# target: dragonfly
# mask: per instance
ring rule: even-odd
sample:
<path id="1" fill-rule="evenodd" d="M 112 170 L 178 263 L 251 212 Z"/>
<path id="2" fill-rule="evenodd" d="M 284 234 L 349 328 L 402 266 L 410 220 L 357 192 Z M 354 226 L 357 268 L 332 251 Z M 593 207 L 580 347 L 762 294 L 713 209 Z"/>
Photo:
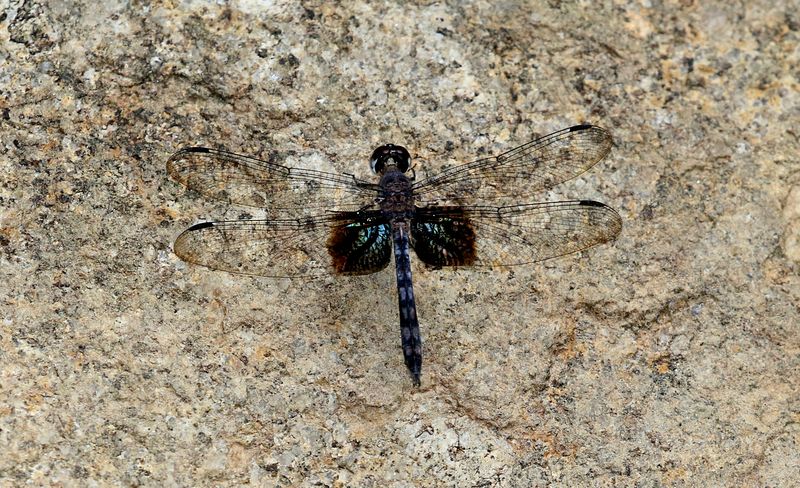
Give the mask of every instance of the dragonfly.
<path id="1" fill-rule="evenodd" d="M 481 267 L 494 269 L 521 266 L 573 253 L 614 240 L 621 231 L 623 221 L 616 211 L 603 203 L 587 200 L 528 202 L 534 196 L 587 171 L 610 152 L 613 140 L 608 131 L 595 125 L 576 125 L 549 134 L 497 155 L 449 167 L 432 176 L 417 179 L 408 149 L 389 143 L 375 149 L 368 161 L 377 181 L 366 181 L 351 175 L 283 165 L 280 152 L 261 159 L 207 147 L 184 147 L 168 159 L 167 172 L 173 180 L 213 200 L 262 209 L 267 218 L 201 222 L 180 233 L 172 248 L 182 261 L 228 272 L 278 278 L 311 279 L 332 275 L 366 275 L 385 269 L 394 255 L 402 349 L 405 363 L 415 386 L 419 387 L 422 368 L 422 342 L 412 281 L 411 250 L 427 268 Z"/>

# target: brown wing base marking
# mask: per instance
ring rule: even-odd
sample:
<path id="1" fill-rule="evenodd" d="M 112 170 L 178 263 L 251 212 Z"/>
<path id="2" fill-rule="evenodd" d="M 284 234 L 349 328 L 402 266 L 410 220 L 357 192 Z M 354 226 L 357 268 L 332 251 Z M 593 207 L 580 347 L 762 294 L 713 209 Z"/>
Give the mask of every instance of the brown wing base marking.
<path id="1" fill-rule="evenodd" d="M 467 217 L 456 207 L 447 209 L 438 208 L 436 214 L 419 213 L 411 225 L 411 245 L 422 262 L 432 267 L 455 266 L 469 266 L 474 264 L 477 257 L 476 240 L 475 230 Z"/>
<path id="2" fill-rule="evenodd" d="M 367 223 L 353 222 L 333 227 L 327 243 L 327 248 L 332 261 L 332 265 L 335 272 L 342 275 L 361 275 L 374 273 L 386 267 L 390 263 L 391 249 L 391 232 L 388 223 Z"/>

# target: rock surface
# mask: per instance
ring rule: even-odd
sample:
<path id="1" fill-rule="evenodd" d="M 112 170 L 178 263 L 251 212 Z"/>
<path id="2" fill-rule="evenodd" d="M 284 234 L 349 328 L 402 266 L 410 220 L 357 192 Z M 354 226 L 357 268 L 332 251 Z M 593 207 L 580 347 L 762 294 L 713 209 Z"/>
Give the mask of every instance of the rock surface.
<path id="1" fill-rule="evenodd" d="M 324 2 L 53 2 L 14 0 L 0 14 L 0 277 L 0 486 L 565 486 L 800 486 L 800 83 L 800 18 L 794 2 L 617 2 L 602 8 L 592 2 L 348 3 L 347 7 Z M 166 178 L 165 160 L 183 144 L 217 145 L 256 156 L 289 150 L 330 170 L 369 177 L 367 159 L 373 148 L 388 141 L 408 146 L 421 174 L 508 148 L 559 128 L 583 122 L 599 124 L 614 133 L 616 146 L 604 163 L 542 198 L 592 198 L 618 209 L 625 223 L 618 241 L 576 255 L 504 273 L 415 269 L 415 283 L 426 350 L 422 389 L 414 389 L 401 361 L 393 273 L 308 283 L 234 276 L 182 263 L 169 249 L 177 233 L 199 219 L 239 218 L 254 211 L 207 202 Z"/>

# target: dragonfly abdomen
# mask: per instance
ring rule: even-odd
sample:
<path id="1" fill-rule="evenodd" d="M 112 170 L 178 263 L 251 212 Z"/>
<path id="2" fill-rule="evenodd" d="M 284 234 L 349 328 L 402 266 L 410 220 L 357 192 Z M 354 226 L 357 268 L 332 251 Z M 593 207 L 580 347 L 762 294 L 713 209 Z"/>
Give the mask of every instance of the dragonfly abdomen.
<path id="1" fill-rule="evenodd" d="M 415 299 L 413 289 L 410 258 L 409 231 L 408 221 L 393 221 L 392 228 L 397 282 L 401 332 L 401 339 L 405 363 L 411 374 L 415 385 L 419 386 L 422 361 L 422 341 L 416 311 Z"/>

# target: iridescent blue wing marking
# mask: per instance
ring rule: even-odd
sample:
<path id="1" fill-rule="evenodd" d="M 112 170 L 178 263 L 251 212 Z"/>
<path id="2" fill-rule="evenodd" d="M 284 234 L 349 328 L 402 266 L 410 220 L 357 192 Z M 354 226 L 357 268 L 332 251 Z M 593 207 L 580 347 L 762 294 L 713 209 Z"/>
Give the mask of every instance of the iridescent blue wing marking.
<path id="1" fill-rule="evenodd" d="M 328 252 L 331 257 L 334 270 L 337 274 L 352 275 L 360 275 L 374 273 L 386 267 L 390 261 L 392 245 L 390 225 L 380 213 L 376 212 L 370 216 L 364 215 L 355 220 L 337 225 L 333 228 L 327 243 Z"/>
<path id="2" fill-rule="evenodd" d="M 426 264 L 433 267 L 452 266 L 469 266 L 474 264 L 476 259 L 476 237 L 474 228 L 464 211 L 459 207 L 435 207 L 435 209 L 418 209 L 417 213 L 410 226 L 411 245 L 419 259 Z"/>

